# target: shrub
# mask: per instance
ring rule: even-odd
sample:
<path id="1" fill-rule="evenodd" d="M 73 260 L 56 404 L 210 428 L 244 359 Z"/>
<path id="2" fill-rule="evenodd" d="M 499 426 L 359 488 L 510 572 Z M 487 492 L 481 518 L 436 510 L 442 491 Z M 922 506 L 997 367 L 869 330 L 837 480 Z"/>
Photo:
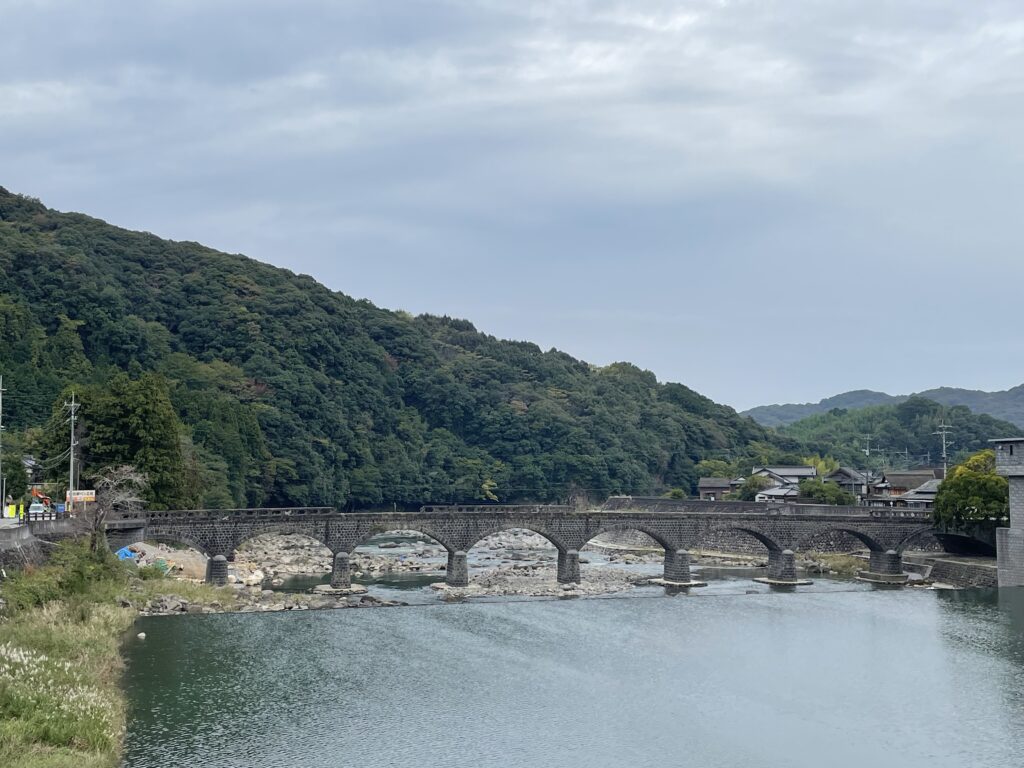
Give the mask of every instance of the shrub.
<path id="1" fill-rule="evenodd" d="M 57 546 L 47 566 L 40 568 L 28 568 L 10 577 L 0 585 L 0 595 L 5 601 L 5 612 L 11 613 L 42 606 L 52 601 L 103 593 L 110 590 L 104 588 L 121 586 L 127 581 L 128 571 L 111 552 L 92 553 L 85 541 L 66 541 Z"/>
<path id="2" fill-rule="evenodd" d="M 165 571 L 155 564 L 148 565 L 139 567 L 137 571 L 137 576 L 144 581 L 151 580 L 156 580 L 165 578 Z"/>

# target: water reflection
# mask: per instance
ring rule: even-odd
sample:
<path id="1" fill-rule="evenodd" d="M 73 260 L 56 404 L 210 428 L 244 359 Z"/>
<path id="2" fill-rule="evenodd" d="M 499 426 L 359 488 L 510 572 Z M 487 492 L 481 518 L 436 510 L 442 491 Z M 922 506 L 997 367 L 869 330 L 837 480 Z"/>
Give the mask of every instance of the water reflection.
<path id="1" fill-rule="evenodd" d="M 722 768 L 749 765 L 794 768 L 885 766 L 908 768 L 1017 768 L 1024 763 L 1022 601 L 1020 594 L 875 591 L 864 585 L 824 581 L 786 595 L 738 579 L 670 598 L 641 599 L 649 587 L 628 598 L 493 603 L 270 615 L 189 616 L 141 620 L 149 639 L 130 645 L 126 681 L 132 705 L 125 766 L 272 766 L 285 768 L 445 766 L 451 768 L 532 768 L 538 765 L 596 768 L 667 764 Z"/>

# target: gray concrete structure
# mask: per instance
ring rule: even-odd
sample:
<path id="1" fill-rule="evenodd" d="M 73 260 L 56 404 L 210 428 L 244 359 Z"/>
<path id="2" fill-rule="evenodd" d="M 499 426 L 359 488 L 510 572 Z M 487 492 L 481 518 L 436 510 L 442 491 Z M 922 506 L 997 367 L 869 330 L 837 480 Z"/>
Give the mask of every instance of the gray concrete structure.
<path id="1" fill-rule="evenodd" d="M 1010 519 L 1008 528 L 999 528 L 996 533 L 998 581 L 1000 587 L 1024 586 L 1024 437 L 991 441 L 995 446 L 997 472 L 1009 480 L 1009 509 Z"/>
<path id="2" fill-rule="evenodd" d="M 769 576 L 772 580 L 797 582 L 794 552 L 811 548 L 826 535 L 840 535 L 867 547 L 872 552 L 871 567 L 885 573 L 900 573 L 901 553 L 910 543 L 933 532 L 930 513 L 919 510 L 803 505 L 714 502 L 614 496 L 598 509 L 579 510 L 571 507 L 535 505 L 426 506 L 415 512 L 340 512 L 330 508 L 310 508 L 148 512 L 139 516 L 130 531 L 131 521 L 119 521 L 119 541 L 144 539 L 187 544 L 209 555 L 233 560 L 236 549 L 248 539 L 263 533 L 298 533 L 321 542 L 335 554 L 332 584 L 342 588 L 350 583 L 348 554 L 374 535 L 395 530 L 415 530 L 438 541 L 448 552 L 446 582 L 454 587 L 468 584 L 467 551 L 488 535 L 515 528 L 533 531 L 546 538 L 558 551 L 558 580 L 564 583 L 580 582 L 579 552 L 592 538 L 609 531 L 638 530 L 648 535 L 665 548 L 665 581 L 688 584 L 690 552 L 721 541 L 724 534 L 754 541 L 768 554 Z"/>

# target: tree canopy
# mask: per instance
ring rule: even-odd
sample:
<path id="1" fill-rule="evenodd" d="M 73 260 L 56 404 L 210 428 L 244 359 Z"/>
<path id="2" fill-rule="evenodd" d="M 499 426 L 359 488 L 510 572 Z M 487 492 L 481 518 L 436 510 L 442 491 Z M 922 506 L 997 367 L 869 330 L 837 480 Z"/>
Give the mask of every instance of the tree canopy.
<path id="1" fill-rule="evenodd" d="M 921 397 L 912 397 L 898 404 L 873 406 L 850 410 L 838 409 L 806 418 L 781 429 L 780 435 L 794 439 L 819 456 L 831 455 L 842 465 L 875 470 L 894 467 L 941 463 L 942 441 L 937 433 L 941 424 L 951 424 L 950 436 L 954 442 L 948 450 L 952 459 L 958 461 L 985 447 L 990 439 L 1014 436 L 1021 430 L 1011 424 L 983 414 L 976 414 L 962 406 L 949 407 Z M 871 455 L 866 457 L 864 450 L 870 437 Z"/>
<path id="2" fill-rule="evenodd" d="M 854 505 L 859 501 L 856 495 L 840 487 L 837 483 L 817 478 L 801 480 L 799 484 L 799 497 L 821 504 L 832 505 Z"/>
<path id="3" fill-rule="evenodd" d="M 995 473 L 996 459 L 994 450 L 985 449 L 970 456 L 963 462 L 950 470 L 949 475 L 941 484 L 935 502 L 934 514 L 936 522 L 942 526 L 955 529 L 968 522 L 989 521 L 999 521 L 1008 515 L 1009 496 L 1008 483 L 1006 478 Z"/>

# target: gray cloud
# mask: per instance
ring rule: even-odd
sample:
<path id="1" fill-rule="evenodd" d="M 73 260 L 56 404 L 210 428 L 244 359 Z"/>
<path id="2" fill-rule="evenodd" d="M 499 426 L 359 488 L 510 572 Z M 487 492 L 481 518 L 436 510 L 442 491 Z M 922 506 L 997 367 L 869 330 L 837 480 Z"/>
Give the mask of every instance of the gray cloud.
<path id="1" fill-rule="evenodd" d="M 312 274 L 332 287 L 392 307 L 468 316 L 487 332 L 560 347 L 598 363 L 627 358 L 736 406 L 818 397 L 858 386 L 907 391 L 943 384 L 997 388 L 1024 381 L 1014 322 L 1024 263 L 1019 254 L 1024 73 L 1024 10 L 1013 2 L 692 1 L 290 2 L 0 2 L 5 38 L 0 57 L 0 183 L 50 203 L 177 239 L 194 239 Z"/>

